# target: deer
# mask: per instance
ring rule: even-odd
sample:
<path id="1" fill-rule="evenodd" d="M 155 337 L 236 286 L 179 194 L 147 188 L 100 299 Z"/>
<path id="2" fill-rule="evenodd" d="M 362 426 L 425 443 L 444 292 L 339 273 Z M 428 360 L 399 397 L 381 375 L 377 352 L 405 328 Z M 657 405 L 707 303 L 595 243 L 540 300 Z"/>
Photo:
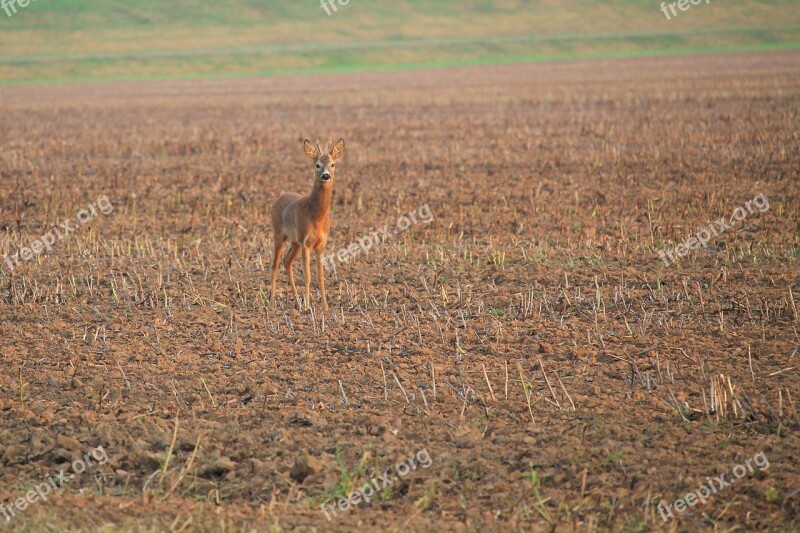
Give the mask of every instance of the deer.
<path id="1" fill-rule="evenodd" d="M 339 139 L 331 149 L 322 150 L 318 142 L 314 146 L 307 138 L 303 144 L 305 154 L 314 162 L 314 180 L 312 192 L 305 196 L 291 192 L 282 192 L 271 208 L 271 215 L 274 239 L 274 256 L 272 266 L 270 307 L 273 306 L 280 257 L 287 242 L 291 244 L 283 262 L 296 301 L 300 310 L 303 309 L 295 283 L 292 266 L 298 254 L 302 251 L 303 257 L 305 281 L 305 308 L 310 309 L 310 288 L 311 282 L 310 259 L 311 250 L 316 254 L 319 284 L 324 312 L 329 311 L 325 288 L 323 263 L 322 259 L 331 224 L 330 207 L 336 160 L 341 157 L 345 149 L 344 139 Z"/>

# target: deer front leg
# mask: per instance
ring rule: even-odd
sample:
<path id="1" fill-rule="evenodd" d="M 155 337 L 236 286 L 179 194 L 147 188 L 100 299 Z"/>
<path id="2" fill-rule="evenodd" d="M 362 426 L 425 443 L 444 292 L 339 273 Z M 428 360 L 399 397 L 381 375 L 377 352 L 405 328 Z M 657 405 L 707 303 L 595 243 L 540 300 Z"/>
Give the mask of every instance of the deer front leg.
<path id="1" fill-rule="evenodd" d="M 303 258 L 304 264 L 305 286 L 305 300 L 306 308 L 310 309 L 311 305 L 310 292 L 311 277 L 310 264 L 310 250 L 307 245 L 302 245 Z"/>
<path id="2" fill-rule="evenodd" d="M 294 277 L 292 269 L 292 265 L 298 254 L 300 250 L 300 244 L 292 243 L 290 248 L 284 261 L 284 265 L 287 271 L 291 286 L 298 306 L 300 306 L 300 301 L 297 289 L 295 284 Z"/>
<path id="3" fill-rule="evenodd" d="M 276 291 L 276 283 L 280 258 L 280 255 L 283 250 L 285 243 L 285 239 L 279 242 L 276 240 L 275 244 L 274 257 L 272 267 L 271 284 L 270 303 L 270 307 L 273 307 L 274 296 Z"/>
<path id="4" fill-rule="evenodd" d="M 323 256 L 323 250 L 319 249 L 316 251 L 316 255 L 318 271 L 319 284 L 323 303 L 323 309 L 326 313 L 328 310 L 328 306 L 325 287 L 324 273 Z"/>

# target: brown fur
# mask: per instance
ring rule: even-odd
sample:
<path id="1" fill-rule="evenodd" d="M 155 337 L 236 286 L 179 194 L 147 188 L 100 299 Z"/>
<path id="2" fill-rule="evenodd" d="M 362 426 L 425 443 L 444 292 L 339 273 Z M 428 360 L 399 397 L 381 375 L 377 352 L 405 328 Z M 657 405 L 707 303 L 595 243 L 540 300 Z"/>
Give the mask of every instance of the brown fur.
<path id="1" fill-rule="evenodd" d="M 312 192 L 306 196 L 295 193 L 282 193 L 273 205 L 271 211 L 275 247 L 272 269 L 270 306 L 274 298 L 280 256 L 287 241 L 291 244 L 284 260 L 284 264 L 298 307 L 302 308 L 293 275 L 292 264 L 301 251 L 303 255 L 305 282 L 305 305 L 310 308 L 310 252 L 314 250 L 317 260 L 319 282 L 324 311 L 328 310 L 325 288 L 322 258 L 331 223 L 329 211 L 335 171 L 335 161 L 344 153 L 344 142 L 341 138 L 326 155 L 320 148 L 318 143 L 315 147 L 308 140 L 304 141 L 305 154 L 315 162 L 315 178 Z M 324 182 L 322 178 L 324 174 L 330 174 L 330 179 Z"/>

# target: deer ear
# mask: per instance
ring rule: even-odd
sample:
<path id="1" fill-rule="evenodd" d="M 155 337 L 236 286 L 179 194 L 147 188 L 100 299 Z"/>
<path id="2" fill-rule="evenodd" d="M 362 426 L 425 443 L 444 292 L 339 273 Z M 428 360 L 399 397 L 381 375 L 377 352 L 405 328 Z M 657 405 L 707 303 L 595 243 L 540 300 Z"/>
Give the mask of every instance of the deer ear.
<path id="1" fill-rule="evenodd" d="M 330 154 L 331 158 L 335 160 L 339 158 L 344 152 L 345 148 L 345 143 L 343 139 L 339 139 L 331 150 Z"/>
<path id="2" fill-rule="evenodd" d="M 316 159 L 319 155 L 316 147 L 307 139 L 304 142 L 304 151 L 307 156 L 312 159 Z"/>

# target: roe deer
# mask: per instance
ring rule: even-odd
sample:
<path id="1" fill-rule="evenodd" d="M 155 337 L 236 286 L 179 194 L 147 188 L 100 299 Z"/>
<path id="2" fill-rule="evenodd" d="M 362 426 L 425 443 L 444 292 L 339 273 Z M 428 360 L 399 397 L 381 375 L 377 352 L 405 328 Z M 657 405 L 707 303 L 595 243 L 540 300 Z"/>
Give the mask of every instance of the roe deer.
<path id="1" fill-rule="evenodd" d="M 311 249 L 316 253 L 319 282 L 324 311 L 328 310 L 322 259 L 331 223 L 329 211 L 335 168 L 335 162 L 343 153 L 346 146 L 341 138 L 328 153 L 322 152 L 318 142 L 315 147 L 308 139 L 304 141 L 304 153 L 315 162 L 315 177 L 312 192 L 306 196 L 295 193 L 282 193 L 270 209 L 274 234 L 274 256 L 272 267 L 270 307 L 274 298 L 280 256 L 287 239 L 291 244 L 284 260 L 284 264 L 298 306 L 302 309 L 292 270 L 292 265 L 299 252 L 303 253 L 305 281 L 305 300 L 306 308 L 310 308 L 310 285 L 311 281 L 310 262 Z"/>

